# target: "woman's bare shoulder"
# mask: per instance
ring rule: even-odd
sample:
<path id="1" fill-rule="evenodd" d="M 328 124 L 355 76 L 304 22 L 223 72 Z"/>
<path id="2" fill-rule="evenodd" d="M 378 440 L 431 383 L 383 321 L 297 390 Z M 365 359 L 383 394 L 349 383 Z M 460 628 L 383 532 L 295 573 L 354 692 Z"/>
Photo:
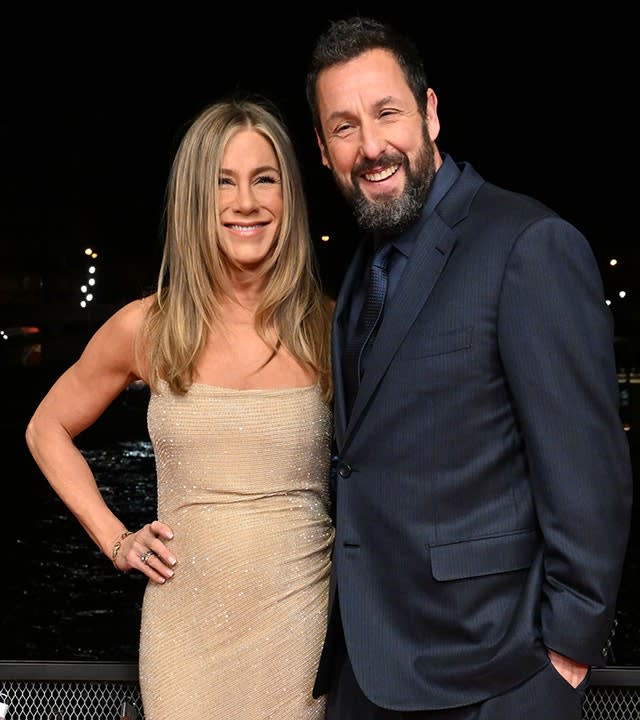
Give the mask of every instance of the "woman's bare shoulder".
<path id="1" fill-rule="evenodd" d="M 110 324 L 124 331 L 132 331 L 137 332 L 140 328 L 148 312 L 154 301 L 155 295 L 150 295 L 128 302 L 111 315 L 106 324 Z"/>
<path id="2" fill-rule="evenodd" d="M 143 328 L 146 314 L 154 298 L 150 296 L 128 302 L 113 313 L 107 319 L 95 332 L 89 342 L 83 354 L 94 358 L 96 353 L 110 357 L 118 357 L 123 358 L 133 354 L 133 350 Z"/>

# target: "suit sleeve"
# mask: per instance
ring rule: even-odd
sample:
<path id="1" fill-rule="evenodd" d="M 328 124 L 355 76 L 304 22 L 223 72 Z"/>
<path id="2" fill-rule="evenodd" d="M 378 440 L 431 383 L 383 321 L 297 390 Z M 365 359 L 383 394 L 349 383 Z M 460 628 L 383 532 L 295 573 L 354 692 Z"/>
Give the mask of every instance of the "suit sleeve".
<path id="1" fill-rule="evenodd" d="M 517 238 L 507 264 L 501 293 L 498 328 L 500 353 L 526 448 L 536 511 L 545 546 L 545 578 L 541 602 L 544 645 L 582 663 L 602 664 L 601 650 L 611 629 L 627 544 L 631 513 L 632 476 L 628 441 L 622 428 L 614 353 L 612 316 L 605 302 L 600 273 L 588 242 L 573 226 L 555 217 L 536 221 Z"/>

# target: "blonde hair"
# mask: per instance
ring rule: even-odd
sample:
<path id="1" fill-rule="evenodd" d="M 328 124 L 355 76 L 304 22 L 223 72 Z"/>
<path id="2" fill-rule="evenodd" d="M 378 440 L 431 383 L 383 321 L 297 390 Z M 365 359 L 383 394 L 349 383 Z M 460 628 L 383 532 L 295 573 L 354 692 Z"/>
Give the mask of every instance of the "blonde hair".
<path id="1" fill-rule="evenodd" d="M 167 187 L 165 240 L 156 293 L 148 310 L 144 341 L 150 386 L 155 387 L 159 378 L 163 378 L 174 392 L 184 394 L 193 382 L 195 368 L 209 332 L 219 321 L 221 301 L 230 294 L 228 275 L 229 260 L 220 231 L 218 212 L 218 181 L 224 149 L 231 138 L 240 130 L 251 129 L 261 134 L 272 146 L 280 168 L 283 197 L 283 214 L 272 252 L 262 268 L 267 282 L 256 313 L 256 330 L 275 355 L 281 343 L 301 363 L 315 371 L 325 399 L 331 398 L 330 355 L 330 303 L 321 290 L 312 244 L 302 178 L 293 146 L 285 125 L 276 110 L 263 99 L 228 99 L 210 105 L 197 116 L 181 140 L 172 165 Z"/>

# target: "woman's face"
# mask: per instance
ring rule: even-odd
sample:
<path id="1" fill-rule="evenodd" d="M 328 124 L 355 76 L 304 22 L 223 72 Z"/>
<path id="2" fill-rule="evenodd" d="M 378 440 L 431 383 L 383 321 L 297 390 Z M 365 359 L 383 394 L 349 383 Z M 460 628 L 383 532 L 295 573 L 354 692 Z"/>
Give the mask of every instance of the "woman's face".
<path id="1" fill-rule="evenodd" d="M 226 246 L 231 258 L 247 269 L 253 269 L 260 265 L 269 254 L 281 222 L 283 207 L 283 196 L 280 169 L 273 147 L 261 134 L 253 130 L 241 130 L 234 135 L 228 143 L 224 152 L 218 187 L 220 216 Z"/>

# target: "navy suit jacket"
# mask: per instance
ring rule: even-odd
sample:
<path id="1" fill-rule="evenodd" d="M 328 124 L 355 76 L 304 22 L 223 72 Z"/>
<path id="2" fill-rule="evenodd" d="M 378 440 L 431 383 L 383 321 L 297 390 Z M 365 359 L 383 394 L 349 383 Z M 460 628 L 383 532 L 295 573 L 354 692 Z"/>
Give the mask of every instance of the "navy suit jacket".
<path id="1" fill-rule="evenodd" d="M 632 481 L 629 447 L 620 419 L 611 312 L 605 303 L 600 273 L 588 242 L 575 228 L 535 200 L 486 183 L 470 165 L 462 163 L 460 175 L 423 226 L 396 291 L 386 308 L 349 421 L 345 416 L 340 362 L 349 296 L 362 274 L 367 248 L 357 249 L 336 302 L 333 336 L 337 462 L 335 484 L 336 533 L 330 594 L 330 622 L 314 691 L 317 696 L 328 689 L 339 607 L 347 648 L 358 683 L 370 700 L 382 707 L 405 711 L 445 708 L 481 701 L 520 683 L 548 663 L 547 647 L 587 664 L 604 664 L 602 651 L 611 630 L 630 524 Z"/>

